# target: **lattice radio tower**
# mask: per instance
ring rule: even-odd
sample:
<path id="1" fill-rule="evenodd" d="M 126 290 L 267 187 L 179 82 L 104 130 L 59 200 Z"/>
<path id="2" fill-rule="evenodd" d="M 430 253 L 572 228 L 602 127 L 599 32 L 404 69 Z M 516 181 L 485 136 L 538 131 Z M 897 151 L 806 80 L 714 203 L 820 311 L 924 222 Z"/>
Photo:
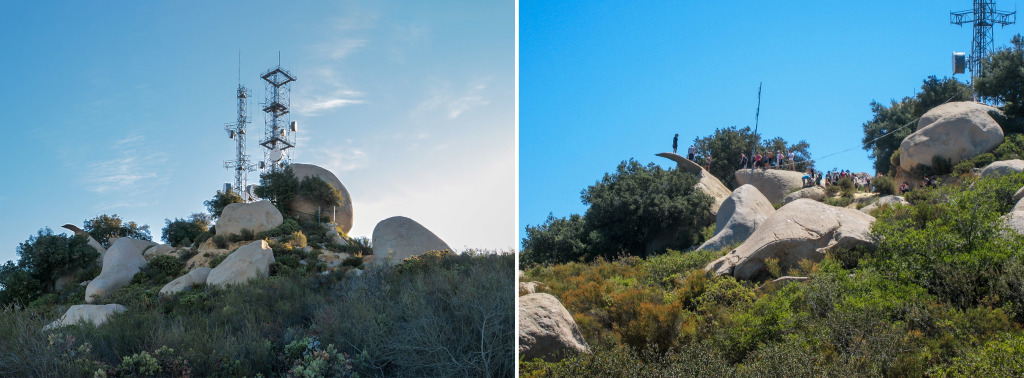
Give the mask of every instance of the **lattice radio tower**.
<path id="1" fill-rule="evenodd" d="M 249 157 L 246 153 L 246 124 L 249 122 L 247 105 L 250 92 L 246 87 L 241 84 L 240 77 L 240 63 L 239 66 L 239 84 L 236 92 L 237 102 L 237 118 L 235 123 L 230 123 L 225 125 L 225 129 L 228 133 L 230 137 L 236 141 L 236 145 L 235 160 L 224 161 L 224 167 L 235 172 L 234 188 L 231 188 L 247 202 L 253 200 L 247 191 L 247 173 L 255 170 L 255 165 L 249 161 Z"/>
<path id="2" fill-rule="evenodd" d="M 997 11 L 994 0 L 973 0 L 973 10 L 968 10 L 950 13 L 950 23 L 958 25 L 973 24 L 973 37 L 971 55 L 967 60 L 967 65 L 971 73 L 972 82 L 982 75 L 982 62 L 994 48 L 993 25 L 998 24 L 1002 26 L 1015 23 L 1015 12 Z"/>
<path id="3" fill-rule="evenodd" d="M 295 139 L 294 135 L 297 130 L 297 122 L 289 122 L 290 90 L 290 82 L 297 80 L 292 74 L 281 68 L 279 55 L 279 62 L 277 66 L 270 69 L 260 76 L 265 81 L 266 97 L 266 102 L 262 104 L 265 115 L 265 133 L 264 138 L 259 144 L 264 147 L 264 162 L 260 163 L 260 168 L 275 171 L 286 166 L 289 156 L 288 150 L 295 147 Z"/>

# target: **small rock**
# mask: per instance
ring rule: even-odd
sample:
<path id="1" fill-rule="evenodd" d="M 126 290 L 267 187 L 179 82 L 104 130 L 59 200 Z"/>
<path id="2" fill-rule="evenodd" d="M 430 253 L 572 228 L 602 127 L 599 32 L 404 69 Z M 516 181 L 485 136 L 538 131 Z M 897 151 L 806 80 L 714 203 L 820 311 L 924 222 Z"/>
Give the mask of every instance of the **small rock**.
<path id="1" fill-rule="evenodd" d="M 534 293 L 519 297 L 519 355 L 522 360 L 532 360 L 536 358 L 541 358 L 549 361 L 556 361 L 568 353 L 577 352 L 589 353 L 589 348 L 572 316 L 555 296 L 545 293 Z"/>
<path id="2" fill-rule="evenodd" d="M 95 305 L 84 304 L 86 305 L 75 305 L 70 307 L 63 316 L 56 321 L 44 327 L 43 331 L 76 324 L 83 321 L 91 323 L 97 327 L 105 323 L 111 315 L 126 311 L 126 307 L 119 304 Z"/>

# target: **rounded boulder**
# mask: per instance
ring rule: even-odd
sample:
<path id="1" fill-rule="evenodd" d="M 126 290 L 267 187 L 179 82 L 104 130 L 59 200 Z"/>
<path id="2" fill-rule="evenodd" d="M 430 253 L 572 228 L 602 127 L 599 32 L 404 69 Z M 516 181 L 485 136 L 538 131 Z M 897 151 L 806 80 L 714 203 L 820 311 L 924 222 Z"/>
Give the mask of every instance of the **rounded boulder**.
<path id="1" fill-rule="evenodd" d="M 119 238 L 104 254 L 101 272 L 97 277 L 90 281 L 86 288 L 85 295 L 85 302 L 90 303 L 97 299 L 107 297 L 115 291 L 130 284 L 133 276 L 149 263 L 143 255 L 143 250 L 156 244 L 150 241 L 127 238 Z"/>
<path id="2" fill-rule="evenodd" d="M 244 283 L 254 279 L 269 277 L 271 263 L 275 262 L 273 252 L 265 240 L 258 240 L 240 248 L 226 257 L 223 261 L 209 272 L 206 281 L 207 285 L 216 286 L 224 286 Z"/>
<path id="3" fill-rule="evenodd" d="M 999 112 L 998 108 L 975 102 L 952 102 L 935 107 L 923 115 L 918 123 L 916 131 L 904 138 L 899 147 L 900 169 L 910 172 L 917 166 L 932 166 L 934 158 L 948 159 L 953 164 L 990 151 L 1003 142 L 1004 137 L 1002 129 L 990 114 L 992 112 Z"/>
<path id="4" fill-rule="evenodd" d="M 775 211 L 774 207 L 762 193 L 750 184 L 740 186 L 723 202 L 716 216 L 716 227 L 714 236 L 699 247 L 698 250 L 719 250 L 732 244 L 746 240 L 766 218 Z"/>
<path id="5" fill-rule="evenodd" d="M 289 210 L 301 215 L 314 216 L 319 210 L 321 214 L 328 217 L 341 228 L 343 232 L 347 233 L 351 230 L 353 222 L 353 212 L 351 196 L 345 187 L 335 174 L 324 168 L 314 165 L 297 163 L 288 165 L 296 177 L 301 181 L 311 177 L 316 177 L 330 184 L 342 193 L 342 200 L 330 208 L 322 208 L 317 204 L 301 195 L 297 195 L 288 205 Z"/>
<path id="6" fill-rule="evenodd" d="M 283 217 L 281 213 L 270 201 L 263 200 L 251 203 L 233 203 L 226 206 L 223 211 L 216 224 L 215 229 L 217 235 L 221 235 L 240 234 L 242 229 L 246 229 L 251 231 L 255 234 L 275 228 L 279 226 L 283 223 Z"/>
<path id="7" fill-rule="evenodd" d="M 395 264 L 409 257 L 431 251 L 453 250 L 446 243 L 425 227 L 407 217 L 395 216 L 379 222 L 375 227 L 372 234 L 373 260 L 375 264 L 388 262 Z"/>
<path id="8" fill-rule="evenodd" d="M 555 361 L 570 353 L 589 353 L 589 348 L 572 316 L 555 296 L 545 293 L 534 293 L 519 297 L 519 333 L 518 337 L 520 358 L 527 361 L 537 358 L 541 358 L 550 361 Z"/>
<path id="9" fill-rule="evenodd" d="M 735 171 L 734 175 L 738 186 L 750 184 L 756 188 L 773 204 L 782 202 L 787 195 L 794 189 L 799 189 L 803 187 L 803 173 L 794 171 L 769 169 L 743 169 Z"/>

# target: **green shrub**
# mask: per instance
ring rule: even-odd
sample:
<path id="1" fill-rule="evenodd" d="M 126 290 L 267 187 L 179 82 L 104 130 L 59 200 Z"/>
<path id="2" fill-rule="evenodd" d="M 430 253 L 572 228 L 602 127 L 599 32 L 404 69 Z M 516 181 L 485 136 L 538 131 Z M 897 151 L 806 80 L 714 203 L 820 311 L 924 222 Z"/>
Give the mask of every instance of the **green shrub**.
<path id="1" fill-rule="evenodd" d="M 986 153 L 977 156 L 971 160 L 974 162 L 976 168 L 984 167 L 996 161 L 996 157 L 991 153 Z"/>
<path id="2" fill-rule="evenodd" d="M 152 258 L 145 269 L 151 272 L 154 277 L 164 276 L 169 278 L 168 281 L 172 279 L 176 278 L 182 274 L 185 267 L 183 262 L 174 256 L 166 255 L 161 256 L 157 256 Z"/>
<path id="3" fill-rule="evenodd" d="M 305 235 L 301 231 L 297 231 L 290 234 L 289 243 L 292 248 L 301 248 L 307 246 L 307 240 Z"/>
<path id="4" fill-rule="evenodd" d="M 110 245 L 109 239 L 116 237 L 128 237 L 143 240 L 152 240 L 148 225 L 139 225 L 133 221 L 123 221 L 117 214 L 111 215 L 104 214 L 91 219 L 85 220 L 82 229 L 88 233 L 104 247 L 109 249 Z"/>
<path id="5" fill-rule="evenodd" d="M 965 355 L 956 357 L 948 367 L 937 367 L 928 373 L 936 377 L 964 377 L 968 376 L 987 377 L 1003 377 L 1024 376 L 1024 364 L 1022 360 L 1024 353 L 1024 337 L 1018 334 L 1004 334 L 995 339 L 988 342 Z"/>
<path id="6" fill-rule="evenodd" d="M 931 168 L 934 175 L 947 175 L 953 171 L 953 165 L 951 159 L 947 158 L 943 158 L 937 155 L 933 156 Z"/>
<path id="7" fill-rule="evenodd" d="M 173 221 L 165 219 L 166 225 L 162 230 L 162 240 L 173 246 L 177 247 L 191 245 L 194 241 L 198 241 L 202 234 L 207 233 L 210 220 L 206 214 L 200 213 L 196 213 L 191 215 L 188 219 L 179 219 L 177 218 Z"/>
<path id="8" fill-rule="evenodd" d="M 959 176 L 969 172 L 975 167 L 974 160 L 964 160 L 957 163 L 953 168 L 952 173 Z"/>
<path id="9" fill-rule="evenodd" d="M 260 175 L 260 184 L 254 188 L 254 192 L 257 196 L 271 201 L 283 214 L 287 214 L 287 206 L 292 200 L 299 189 L 300 184 L 298 179 L 294 174 L 290 167 L 282 170 L 268 170 Z"/>
<path id="10" fill-rule="evenodd" d="M 212 258 L 209 263 L 209 267 L 211 268 L 215 268 L 229 256 L 229 254 L 225 254 L 223 255 L 219 255 Z"/>
<path id="11" fill-rule="evenodd" d="M 9 261 L 0 267 L 0 306 L 15 303 L 27 305 L 43 294 L 54 291 L 54 283 L 58 278 L 95 266 L 99 253 L 89 245 L 86 236 L 69 237 L 62 234 L 54 234 L 50 228 L 38 230 L 37 235 L 31 236 L 24 242 L 19 244 L 16 250 L 20 260 L 16 263 Z"/>
<path id="12" fill-rule="evenodd" d="M 363 259 L 360 257 L 354 256 L 350 256 L 348 257 L 347 257 L 342 261 L 341 266 L 347 266 L 357 268 L 361 267 L 363 263 Z"/>
<path id="13" fill-rule="evenodd" d="M 851 197 L 842 196 L 844 197 L 832 197 L 824 199 L 824 203 L 832 206 L 841 207 L 848 207 L 852 202 Z"/>
<path id="14" fill-rule="evenodd" d="M 299 193 L 314 203 L 324 208 L 325 210 L 332 206 L 335 206 L 343 202 L 343 197 L 342 192 L 331 184 L 315 176 L 311 176 L 302 180 L 299 185 Z"/>
<path id="15" fill-rule="evenodd" d="M 216 246 L 221 249 L 226 249 L 229 245 L 229 238 L 223 235 L 217 235 L 213 237 L 213 240 Z"/>
<path id="16" fill-rule="evenodd" d="M 885 195 L 891 195 L 896 194 L 896 186 L 894 182 L 891 177 L 885 176 L 880 176 L 872 179 L 872 184 L 874 187 L 874 192 L 884 196 Z"/>

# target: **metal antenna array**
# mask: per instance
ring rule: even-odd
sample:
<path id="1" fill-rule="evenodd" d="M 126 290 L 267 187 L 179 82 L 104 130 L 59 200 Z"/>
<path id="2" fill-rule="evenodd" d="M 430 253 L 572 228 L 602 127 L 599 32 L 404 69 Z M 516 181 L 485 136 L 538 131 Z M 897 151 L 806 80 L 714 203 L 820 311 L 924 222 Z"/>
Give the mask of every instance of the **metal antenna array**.
<path id="1" fill-rule="evenodd" d="M 260 145 L 264 147 L 264 161 L 260 165 L 261 169 L 277 170 L 284 167 L 287 163 L 288 157 L 288 149 L 295 147 L 294 133 L 298 131 L 296 122 L 288 122 L 288 118 L 290 102 L 290 87 L 289 83 L 297 79 L 287 71 L 281 68 L 280 60 L 278 65 L 262 74 L 261 78 L 266 82 L 266 102 L 262 104 L 266 122 L 264 139 L 260 141 Z"/>
<path id="2" fill-rule="evenodd" d="M 255 165 L 249 161 L 249 157 L 246 153 L 246 125 L 249 121 L 248 116 L 247 104 L 250 91 L 239 82 L 236 94 L 238 103 L 237 114 L 237 119 L 235 123 L 225 124 L 225 129 L 228 133 L 230 137 L 236 141 L 236 147 L 235 160 L 224 162 L 224 167 L 235 171 L 234 188 L 231 188 L 247 202 L 253 200 L 247 191 L 247 173 L 251 171 L 255 171 Z"/>
<path id="3" fill-rule="evenodd" d="M 968 10 L 950 13 L 950 23 L 958 25 L 973 24 L 973 36 L 971 56 L 967 59 L 968 67 L 971 73 L 972 82 L 982 75 L 982 62 L 994 48 L 993 25 L 998 24 L 1002 26 L 1015 23 L 1015 12 L 997 11 L 994 0 L 973 0 L 973 10 Z"/>

